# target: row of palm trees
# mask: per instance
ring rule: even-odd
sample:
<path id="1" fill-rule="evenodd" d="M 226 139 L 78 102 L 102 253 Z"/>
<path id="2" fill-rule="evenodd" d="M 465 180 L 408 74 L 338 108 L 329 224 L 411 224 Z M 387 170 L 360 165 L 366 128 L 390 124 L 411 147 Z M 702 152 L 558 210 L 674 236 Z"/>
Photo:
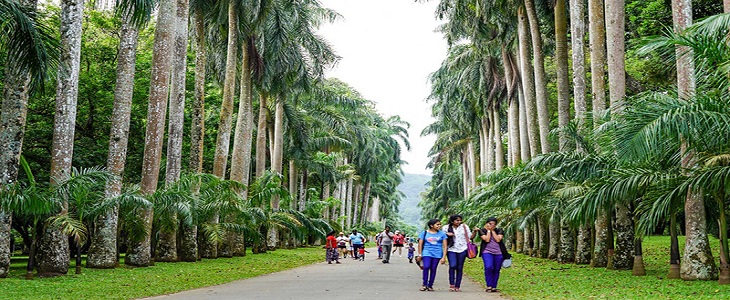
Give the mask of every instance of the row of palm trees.
<path id="1" fill-rule="evenodd" d="M 725 219 L 727 194 L 725 174 L 728 139 L 728 98 L 727 41 L 728 15 L 716 15 L 692 26 L 691 1 L 673 0 L 674 30 L 669 36 L 643 40 L 639 54 L 645 57 L 663 57 L 677 73 L 676 89 L 647 92 L 626 98 L 625 30 L 625 9 L 624 0 L 571 0 L 568 8 L 564 0 L 557 1 L 547 10 L 553 13 L 551 34 L 540 32 L 548 18 L 538 18 L 534 1 L 442 1 L 438 4 L 437 16 L 447 22 L 440 28 L 451 45 L 446 59 L 431 77 L 434 122 L 422 134 L 437 134 L 437 140 L 431 152 L 434 177 L 421 205 L 426 216 L 459 212 L 475 222 L 496 214 L 509 230 L 515 251 L 560 261 L 617 269 L 634 269 L 634 274 L 643 275 L 641 237 L 667 227 L 672 237 L 670 277 L 688 280 L 709 280 L 719 277 L 708 241 L 708 233 L 715 227 L 721 240 L 720 259 L 720 283 L 730 283 Z M 548 99 L 543 43 L 555 44 L 555 105 Z M 686 240 L 681 260 L 677 238 L 681 220 Z M 568 60 L 567 25 L 569 14 L 572 60 Z M 590 95 L 587 91 L 586 52 L 590 59 Z M 568 80 L 572 65 L 572 90 Z M 585 32 L 587 7 L 588 37 Z M 708 226 L 708 221 L 717 222 L 718 226 Z"/>
<path id="2" fill-rule="evenodd" d="M 124 264 L 143 267 L 158 261 L 187 261 L 245 254 L 246 245 L 253 245 L 254 252 L 315 242 L 332 228 L 358 227 L 388 219 L 394 220 L 401 194 L 395 189 L 401 180 L 401 143 L 407 147 L 407 124 L 398 117 L 383 118 L 371 103 L 342 81 L 322 78 L 325 69 L 332 66 L 338 58 L 331 47 L 316 32 L 319 25 L 340 16 L 313 0 L 281 1 L 118 1 L 114 17 L 120 20 L 116 78 L 107 164 L 106 168 L 72 169 L 82 21 L 85 8 L 82 1 L 62 1 L 59 44 L 52 39 L 54 29 L 44 23 L 45 19 L 34 13 L 38 4 L 3 0 L 0 13 L 16 18 L 3 18 L 3 26 L 23 39 L 2 39 L 2 45 L 14 46 L 19 52 L 7 51 L 2 117 L 0 216 L 0 276 L 6 276 L 9 268 L 9 244 L 11 217 L 17 222 L 31 220 L 27 236 L 32 241 L 28 272 L 36 268 L 40 275 L 67 274 L 71 251 L 67 236 L 72 236 L 79 268 L 82 245 L 89 245 L 87 267 L 112 268 L 119 264 L 120 253 L 125 253 Z M 27 163 L 20 163 L 30 87 L 41 87 L 56 61 L 56 106 L 49 186 L 36 184 Z M 154 25 L 145 141 L 128 141 L 140 30 Z M 204 150 L 205 116 L 206 83 L 212 80 L 223 86 L 211 176 L 203 165 Z M 123 177 L 129 145 L 135 143 L 145 145 L 140 184 L 131 186 Z M 185 132 L 186 73 L 188 52 L 194 53 L 195 80 L 191 110 L 189 139 Z M 182 141 L 189 141 L 191 149 L 187 171 L 182 165 Z M 17 181 L 21 166 L 29 179 Z M 148 24 L 156 6 L 156 22 Z M 167 145 L 162 169 L 163 144 Z"/>

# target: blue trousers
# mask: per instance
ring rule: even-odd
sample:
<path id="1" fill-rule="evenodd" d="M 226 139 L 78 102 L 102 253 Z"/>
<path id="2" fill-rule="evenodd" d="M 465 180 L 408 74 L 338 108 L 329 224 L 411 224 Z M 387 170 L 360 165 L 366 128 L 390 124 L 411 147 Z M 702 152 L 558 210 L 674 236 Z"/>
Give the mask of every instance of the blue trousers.
<path id="1" fill-rule="evenodd" d="M 435 278 L 438 265 L 441 258 L 430 257 L 425 255 L 422 259 L 423 267 L 422 276 L 423 282 L 423 286 L 430 288 L 432 289 Z"/>
<path id="2" fill-rule="evenodd" d="M 482 257 L 484 266 L 485 281 L 488 288 L 497 288 L 497 285 L 501 268 L 503 257 L 501 254 L 497 255 L 498 254 L 482 253 Z"/>
<path id="3" fill-rule="evenodd" d="M 449 283 L 455 287 L 459 288 L 462 280 L 464 264 L 467 256 L 467 252 L 466 250 L 460 253 L 448 251 L 447 254 L 449 265 Z"/>

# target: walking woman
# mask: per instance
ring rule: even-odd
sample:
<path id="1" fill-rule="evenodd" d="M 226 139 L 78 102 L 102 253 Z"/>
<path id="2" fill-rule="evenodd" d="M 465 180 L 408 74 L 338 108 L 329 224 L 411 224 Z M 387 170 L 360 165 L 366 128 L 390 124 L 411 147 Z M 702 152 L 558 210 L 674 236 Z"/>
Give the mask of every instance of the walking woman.
<path id="1" fill-rule="evenodd" d="M 486 292 L 500 292 L 497 288 L 498 281 L 502 264 L 503 257 L 500 245 L 504 236 L 504 231 L 501 229 L 496 227 L 497 219 L 493 217 L 487 219 L 486 224 L 479 231 L 482 241 L 480 249 L 481 256 L 483 260 L 486 286 Z"/>
<path id="2" fill-rule="evenodd" d="M 423 285 L 420 291 L 434 291 L 433 286 L 436 274 L 438 263 L 444 264 L 446 261 L 445 253 L 447 248 L 447 235 L 441 230 L 441 222 L 437 219 L 432 219 L 427 222 L 427 229 L 419 235 L 419 257 L 422 262 L 423 274 Z"/>
<path id="3" fill-rule="evenodd" d="M 462 280 L 464 263 L 467 256 L 467 243 L 472 237 L 472 233 L 467 225 L 462 223 L 462 216 L 457 214 L 458 215 L 452 215 L 449 219 L 449 224 L 442 229 L 448 237 L 447 244 L 448 244 L 447 255 L 449 266 L 449 280 L 450 286 L 449 291 L 456 292 L 460 292 L 460 285 Z"/>
<path id="4" fill-rule="evenodd" d="M 338 245 L 337 240 L 335 237 L 335 231 L 332 231 L 327 234 L 325 247 L 326 249 L 326 260 L 328 264 L 332 264 L 332 260 L 336 262 L 336 264 L 340 264 L 339 259 L 339 254 L 337 250 Z"/>

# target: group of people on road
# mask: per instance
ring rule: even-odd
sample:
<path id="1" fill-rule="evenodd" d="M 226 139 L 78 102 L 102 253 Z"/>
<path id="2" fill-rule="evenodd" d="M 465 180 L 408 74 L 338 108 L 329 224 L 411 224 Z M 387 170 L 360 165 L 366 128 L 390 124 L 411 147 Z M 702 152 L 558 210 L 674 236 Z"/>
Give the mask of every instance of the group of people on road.
<path id="1" fill-rule="evenodd" d="M 504 230 L 497 227 L 498 220 L 493 217 L 488 218 L 482 228 L 471 229 L 467 224 L 463 224 L 462 215 L 450 215 L 447 226 L 442 226 L 440 219 L 432 219 L 427 222 L 426 229 L 418 235 L 416 248 L 410 238 L 398 231 L 392 232 L 390 226 L 385 226 L 384 230 L 375 236 L 375 240 L 378 247 L 378 259 L 382 259 L 382 263 L 386 264 L 390 263 L 391 254 L 398 252 L 399 258 L 406 247 L 408 261 L 413 264 L 414 259 L 422 270 L 422 284 L 421 291 L 432 291 L 438 265 L 449 263 L 449 291 L 460 292 L 463 274 L 464 264 L 468 256 L 469 246 L 473 238 L 478 237 L 481 242 L 475 255 L 481 257 L 483 263 L 486 292 L 499 292 L 497 286 L 504 258 L 510 257 L 504 244 Z M 325 246 L 327 250 L 326 259 L 329 264 L 335 263 L 340 265 L 339 256 L 345 258 L 349 255 L 356 260 L 364 260 L 366 251 L 364 245 L 367 239 L 363 234 L 354 229 L 348 237 L 342 231 L 335 237 L 335 231 L 328 233 Z M 417 250 L 418 256 L 414 256 Z"/>
<path id="2" fill-rule="evenodd" d="M 478 250 L 483 262 L 485 280 L 487 288 L 485 292 L 499 292 L 497 287 L 503 259 L 507 255 L 503 240 L 505 231 L 496 227 L 498 219 L 492 217 L 488 218 L 484 226 L 472 231 L 468 225 L 462 223 L 462 215 L 452 215 L 447 225 L 442 227 L 441 221 L 437 219 L 432 219 L 427 222 L 427 229 L 418 236 L 418 251 L 419 255 L 416 259 L 423 271 L 421 291 L 432 291 L 437 269 L 439 263 L 444 264 L 448 261 L 449 267 L 449 291 L 460 292 L 464 264 L 468 254 L 468 246 L 473 237 L 479 236 L 481 244 Z"/>

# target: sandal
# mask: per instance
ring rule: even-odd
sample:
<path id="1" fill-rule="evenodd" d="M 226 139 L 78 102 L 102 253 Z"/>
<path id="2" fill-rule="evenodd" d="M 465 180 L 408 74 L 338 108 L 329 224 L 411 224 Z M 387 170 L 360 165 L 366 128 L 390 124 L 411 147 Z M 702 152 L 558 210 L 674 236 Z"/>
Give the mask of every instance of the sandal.
<path id="1" fill-rule="evenodd" d="M 460 288 L 456 287 L 454 289 L 455 292 L 461 292 Z"/>
<path id="2" fill-rule="evenodd" d="M 492 288 L 486 288 L 485 292 L 491 293 L 493 290 Z"/>
<path id="3" fill-rule="evenodd" d="M 428 289 L 428 287 L 424 286 L 423 285 L 421 289 L 420 287 L 420 291 L 427 291 Z"/>
<path id="4" fill-rule="evenodd" d="M 495 288 L 491 290 L 493 291 L 492 292 L 498 293 L 501 291 Z"/>
<path id="5" fill-rule="evenodd" d="M 431 286 L 430 288 L 429 286 L 428 291 L 434 291 L 434 290 Z"/>
<path id="6" fill-rule="evenodd" d="M 452 285 L 449 287 L 449 291 L 451 292 L 455 292 L 456 290 L 454 285 Z"/>

